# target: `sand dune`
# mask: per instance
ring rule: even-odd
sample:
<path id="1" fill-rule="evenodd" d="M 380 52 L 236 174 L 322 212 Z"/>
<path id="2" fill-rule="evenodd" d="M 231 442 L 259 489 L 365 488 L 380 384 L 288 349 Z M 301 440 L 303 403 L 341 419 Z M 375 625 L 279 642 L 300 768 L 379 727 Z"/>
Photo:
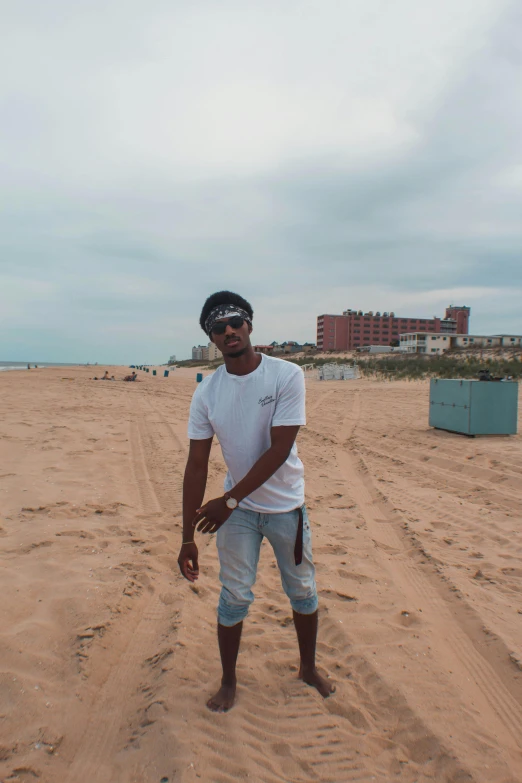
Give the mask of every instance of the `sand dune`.
<path id="1" fill-rule="evenodd" d="M 201 579 L 193 588 L 177 573 L 182 475 L 187 454 L 186 420 L 196 372 L 178 369 L 170 378 L 144 376 L 139 384 L 93 382 L 89 368 L 0 373 L 0 530 L 2 618 L 0 629 L 0 780 L 49 783 L 230 783 L 234 781 L 312 783 L 384 782 L 515 783 L 522 781 L 522 437 L 470 439 L 427 429 L 427 383 L 307 382 L 309 424 L 298 437 L 305 468 L 321 599 L 319 663 L 337 684 L 337 693 L 326 702 L 297 679 L 297 649 L 291 615 L 268 544 L 263 547 L 255 601 L 245 629 L 239 664 L 240 685 L 237 706 L 226 716 L 211 714 L 204 704 L 220 678 L 215 629 L 218 563 L 214 540 L 201 539 Z M 224 468 L 218 445 L 212 449 L 208 496 L 220 493 Z"/>

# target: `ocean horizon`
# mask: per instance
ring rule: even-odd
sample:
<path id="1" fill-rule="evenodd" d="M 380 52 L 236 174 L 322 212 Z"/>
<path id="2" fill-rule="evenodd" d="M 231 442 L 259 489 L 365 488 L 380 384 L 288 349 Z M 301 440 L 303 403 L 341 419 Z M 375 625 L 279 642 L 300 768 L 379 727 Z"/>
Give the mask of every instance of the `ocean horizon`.
<path id="1" fill-rule="evenodd" d="M 78 363 L 43 362 L 30 362 L 0 361 L 0 371 L 19 370 L 27 369 L 28 363 L 31 369 L 38 368 L 63 367 L 82 366 L 87 366 L 86 364 Z"/>

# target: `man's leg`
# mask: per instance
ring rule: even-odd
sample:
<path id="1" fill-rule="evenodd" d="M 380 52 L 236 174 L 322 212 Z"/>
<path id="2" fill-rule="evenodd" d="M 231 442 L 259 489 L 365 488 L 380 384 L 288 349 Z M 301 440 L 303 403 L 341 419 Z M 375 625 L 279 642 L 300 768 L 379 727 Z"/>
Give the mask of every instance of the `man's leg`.
<path id="1" fill-rule="evenodd" d="M 259 514 L 241 509 L 236 509 L 224 525 L 217 532 L 217 545 L 220 562 L 220 579 L 222 586 L 218 608 L 218 638 L 223 674 L 220 688 L 215 695 L 210 698 L 206 705 L 213 711 L 226 713 L 234 703 L 236 688 L 236 665 L 240 643 L 243 621 L 254 598 L 252 590 L 256 577 L 262 536 L 259 530 Z"/>
<path id="2" fill-rule="evenodd" d="M 218 640 L 223 673 L 222 676 L 221 686 L 217 693 L 208 700 L 207 705 L 210 710 L 217 712 L 227 712 L 234 704 L 236 689 L 236 665 L 239 649 L 243 623 L 242 621 L 231 627 L 224 626 L 218 623 Z"/>
<path id="3" fill-rule="evenodd" d="M 271 515 L 269 523 L 264 527 L 263 532 L 272 545 L 279 566 L 283 588 L 291 601 L 300 654 L 300 665 L 299 676 L 303 681 L 317 689 L 321 695 L 325 698 L 335 691 L 335 687 L 317 671 L 315 659 L 318 624 L 318 603 L 315 579 L 315 569 L 313 564 L 310 525 L 306 511 L 303 507 L 304 526 L 303 537 L 303 556 L 301 565 L 296 566 L 294 559 L 294 548 L 297 531 L 298 517 L 297 511 Z"/>
<path id="4" fill-rule="evenodd" d="M 315 657 L 318 626 L 318 612 L 317 610 L 311 614 L 302 614 L 293 610 L 293 618 L 298 640 L 300 655 L 300 661 L 299 678 L 309 685 L 314 686 L 325 699 L 335 691 L 335 686 L 327 679 L 320 675 L 316 667 Z"/>

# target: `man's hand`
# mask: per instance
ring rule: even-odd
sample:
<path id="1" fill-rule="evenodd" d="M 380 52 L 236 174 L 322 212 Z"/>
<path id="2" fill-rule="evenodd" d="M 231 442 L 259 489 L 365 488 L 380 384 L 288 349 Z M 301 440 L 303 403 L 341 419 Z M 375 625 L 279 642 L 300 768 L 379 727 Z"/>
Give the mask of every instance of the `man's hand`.
<path id="1" fill-rule="evenodd" d="M 198 556 L 198 548 L 194 541 L 193 542 L 182 545 L 178 558 L 178 563 L 181 573 L 188 581 L 193 582 L 197 580 L 199 575 Z"/>
<path id="2" fill-rule="evenodd" d="M 227 507 L 224 496 L 211 500 L 197 510 L 196 515 L 192 524 L 202 533 L 215 533 L 228 519 L 232 515 L 232 510 Z"/>

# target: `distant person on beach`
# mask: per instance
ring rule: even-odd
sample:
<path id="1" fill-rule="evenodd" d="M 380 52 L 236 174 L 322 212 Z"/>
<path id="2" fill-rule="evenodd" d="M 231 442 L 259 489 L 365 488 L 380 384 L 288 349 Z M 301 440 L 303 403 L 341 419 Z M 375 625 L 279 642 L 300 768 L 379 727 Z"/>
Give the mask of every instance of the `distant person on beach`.
<path id="1" fill-rule="evenodd" d="M 131 375 L 126 376 L 123 380 L 126 381 L 130 382 L 131 381 L 136 381 L 137 377 L 137 374 L 134 370 Z"/>
<path id="2" fill-rule="evenodd" d="M 335 689 L 316 669 L 315 656 L 318 623 L 318 602 L 312 553 L 310 526 L 304 502 L 304 468 L 298 456 L 295 442 L 300 426 L 305 424 L 305 389 L 303 373 L 297 365 L 254 352 L 251 342 L 253 311 L 251 305 L 239 295 L 224 290 L 209 297 L 201 311 L 200 326 L 224 356 L 224 364 L 200 383 L 192 399 L 188 429 L 190 446 L 183 487 L 183 536 L 178 562 L 182 575 L 192 583 L 199 577 L 198 548 L 194 540 L 195 528 L 202 533 L 215 533 L 220 563 L 221 592 L 218 607 L 218 640 L 223 673 L 220 689 L 206 704 L 214 712 L 227 712 L 234 704 L 236 689 L 236 665 L 243 623 L 254 597 L 253 591 L 262 539 L 266 537 L 274 549 L 284 589 L 291 602 L 300 655 L 299 677 L 327 698 Z M 201 506 L 205 492 L 210 451 L 214 434 L 218 437 L 228 472 L 225 482 L 225 494 Z"/>
<path id="3" fill-rule="evenodd" d="M 92 379 L 95 380 L 115 380 L 114 376 L 110 377 L 108 371 L 105 371 L 105 374 L 99 378 L 96 376 Z"/>

